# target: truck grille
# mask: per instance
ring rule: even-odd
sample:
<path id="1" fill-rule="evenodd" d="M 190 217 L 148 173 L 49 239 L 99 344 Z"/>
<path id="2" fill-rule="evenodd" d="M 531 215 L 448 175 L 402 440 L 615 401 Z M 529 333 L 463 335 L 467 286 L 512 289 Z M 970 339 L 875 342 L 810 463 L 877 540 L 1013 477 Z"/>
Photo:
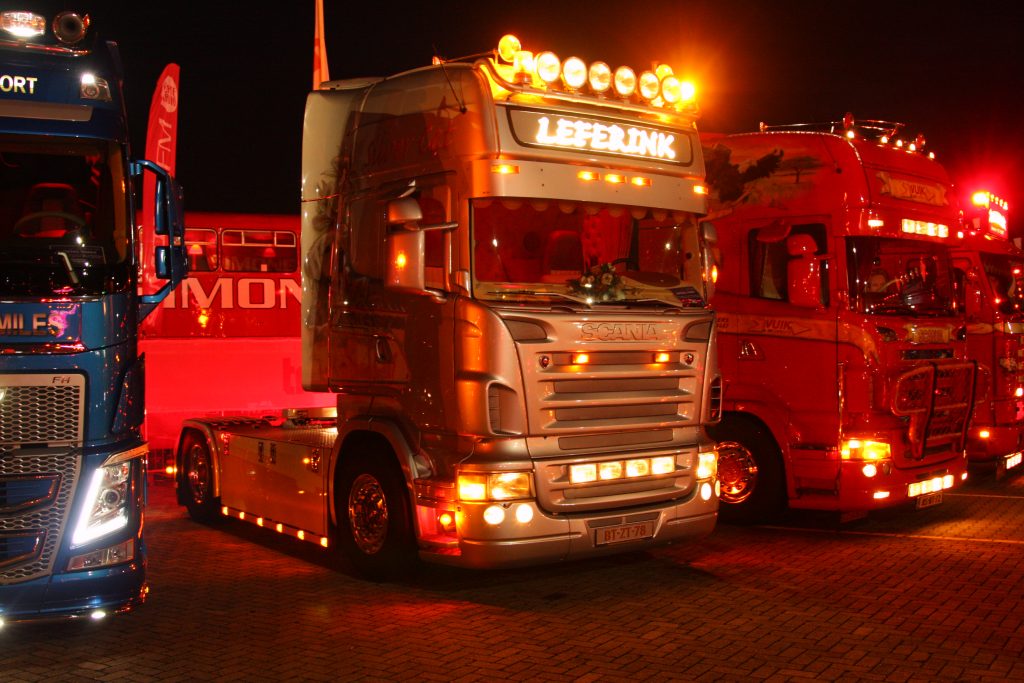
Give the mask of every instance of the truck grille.
<path id="1" fill-rule="evenodd" d="M 35 375 L 7 374 L 0 376 L 0 446 L 64 446 L 79 443 L 83 440 L 83 420 L 85 401 L 85 377 L 79 374 L 57 374 Z"/>
<path id="2" fill-rule="evenodd" d="M 909 418 L 910 424 L 909 436 L 914 460 L 922 460 L 929 456 L 957 452 L 963 449 L 968 421 L 972 409 L 976 372 L 975 363 L 929 363 L 903 373 L 895 379 L 891 410 L 896 415 Z"/>
<path id="3" fill-rule="evenodd" d="M 596 314 L 584 322 L 552 316 L 542 321 L 549 331 L 543 341 L 524 339 L 517 341 L 527 413 L 528 449 L 537 469 L 539 504 L 549 511 L 567 513 L 576 511 L 620 509 L 680 499 L 692 494 L 698 457 L 695 446 L 701 424 L 711 325 L 711 316 L 657 319 L 642 323 L 631 317 Z M 605 464 L 666 455 L 676 457 L 675 473 L 610 481 L 574 483 L 568 477 L 568 468 L 577 464 Z M 686 330 L 695 328 L 694 339 L 688 339 Z"/>
<path id="4" fill-rule="evenodd" d="M 74 450 L 64 450 L 55 454 L 40 454 L 38 450 L 16 450 L 0 445 L 0 585 L 22 582 L 51 574 L 60 539 L 68 519 L 73 492 L 79 475 L 80 458 Z"/>
<path id="5" fill-rule="evenodd" d="M 671 360 L 656 364 L 650 351 L 631 352 L 595 350 L 588 353 L 586 365 L 573 364 L 571 353 L 554 353 L 548 368 L 536 378 L 541 385 L 539 395 L 530 394 L 528 401 L 537 401 L 531 415 L 535 420 L 531 434 L 557 434 L 570 440 L 559 443 L 562 448 L 572 448 L 572 435 L 640 429 L 669 430 L 673 427 L 699 423 L 704 355 L 700 349 L 676 349 L 667 352 Z"/>

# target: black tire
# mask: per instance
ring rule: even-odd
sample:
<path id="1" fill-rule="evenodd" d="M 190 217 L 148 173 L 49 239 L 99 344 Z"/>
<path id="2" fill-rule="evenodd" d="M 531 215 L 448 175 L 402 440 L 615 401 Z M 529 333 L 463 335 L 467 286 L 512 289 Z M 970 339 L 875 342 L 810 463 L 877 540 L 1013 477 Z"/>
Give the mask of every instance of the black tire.
<path id="1" fill-rule="evenodd" d="M 183 438 L 179 479 L 179 499 L 186 507 L 190 516 L 196 521 L 211 522 L 219 519 L 220 499 L 214 496 L 214 462 L 204 436 L 194 432 L 187 432 Z"/>
<path id="2" fill-rule="evenodd" d="M 770 521 L 781 513 L 785 507 L 786 495 L 785 478 L 780 451 L 771 433 L 764 427 L 749 420 L 726 416 L 721 423 L 709 429 L 710 434 L 718 443 L 718 473 L 721 489 L 719 516 L 724 521 L 745 524 L 757 523 Z"/>
<path id="3" fill-rule="evenodd" d="M 335 495 L 339 545 L 344 556 L 362 577 L 376 581 L 385 581 L 411 576 L 418 564 L 418 556 L 408 497 L 404 481 L 396 466 L 382 459 L 388 455 L 382 454 L 377 458 L 364 454 L 360 454 L 346 459 L 341 465 Z"/>

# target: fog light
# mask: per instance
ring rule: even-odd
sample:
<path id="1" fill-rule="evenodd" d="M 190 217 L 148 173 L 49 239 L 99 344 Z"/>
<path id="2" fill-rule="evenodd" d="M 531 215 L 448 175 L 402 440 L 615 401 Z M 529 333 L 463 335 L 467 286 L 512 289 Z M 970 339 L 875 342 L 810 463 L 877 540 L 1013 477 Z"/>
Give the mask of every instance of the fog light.
<path id="1" fill-rule="evenodd" d="M 650 472 L 650 462 L 645 459 L 626 460 L 626 469 L 627 477 L 636 477 L 647 476 Z"/>
<path id="2" fill-rule="evenodd" d="M 659 457 L 652 458 L 651 463 L 651 472 L 656 475 L 665 474 L 669 474 L 675 471 L 675 456 L 661 456 Z"/>
<path id="3" fill-rule="evenodd" d="M 570 479 L 573 484 L 597 481 L 597 469 L 596 465 L 592 463 L 587 464 L 575 465 L 570 465 Z"/>
<path id="4" fill-rule="evenodd" d="M 485 509 L 483 517 L 484 517 L 485 522 L 493 526 L 499 525 L 504 521 L 505 515 L 504 509 L 498 505 L 492 505 Z"/>
<path id="5" fill-rule="evenodd" d="M 715 493 L 716 497 L 720 497 L 720 480 L 716 480 L 715 483 Z"/>
<path id="6" fill-rule="evenodd" d="M 948 489 L 953 487 L 955 479 L 952 474 L 947 474 L 942 479 L 942 489 Z"/>
<path id="7" fill-rule="evenodd" d="M 876 465 L 872 463 L 868 463 L 863 466 L 862 471 L 864 475 L 869 478 L 875 477 L 878 473 L 878 469 Z"/>
<path id="8" fill-rule="evenodd" d="M 713 488 L 709 482 L 703 482 L 700 488 L 700 492 L 701 498 L 705 501 L 709 501 L 713 493 Z"/>
<path id="9" fill-rule="evenodd" d="M 990 431 L 986 429 L 983 429 L 979 431 L 979 437 L 982 439 L 989 439 L 991 435 Z"/>
<path id="10" fill-rule="evenodd" d="M 94 611 L 90 614 L 90 618 L 97 621 L 104 619 L 107 615 L 106 611 L 99 609 Z"/>
<path id="11" fill-rule="evenodd" d="M 622 478 L 622 462 L 614 461 L 616 462 L 603 462 L 598 465 L 599 477 L 602 480 L 610 480 Z"/>
<path id="12" fill-rule="evenodd" d="M 888 498 L 890 495 L 890 491 L 876 491 L 873 495 L 873 499 L 879 500 Z"/>
<path id="13" fill-rule="evenodd" d="M 522 524 L 526 524 L 532 521 L 534 516 L 533 508 L 529 505 L 525 504 L 520 504 L 516 507 L 515 516 L 517 521 Z"/>

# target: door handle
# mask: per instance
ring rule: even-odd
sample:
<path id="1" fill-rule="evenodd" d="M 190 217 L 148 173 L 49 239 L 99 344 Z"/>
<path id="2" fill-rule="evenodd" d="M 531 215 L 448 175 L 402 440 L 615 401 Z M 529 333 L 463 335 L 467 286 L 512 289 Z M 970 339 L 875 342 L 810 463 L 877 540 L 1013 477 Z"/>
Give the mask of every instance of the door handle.
<path id="1" fill-rule="evenodd" d="M 378 335 L 379 336 L 375 336 L 375 355 L 378 362 L 383 363 L 390 363 L 392 359 L 392 356 L 388 342 L 386 338 Z"/>

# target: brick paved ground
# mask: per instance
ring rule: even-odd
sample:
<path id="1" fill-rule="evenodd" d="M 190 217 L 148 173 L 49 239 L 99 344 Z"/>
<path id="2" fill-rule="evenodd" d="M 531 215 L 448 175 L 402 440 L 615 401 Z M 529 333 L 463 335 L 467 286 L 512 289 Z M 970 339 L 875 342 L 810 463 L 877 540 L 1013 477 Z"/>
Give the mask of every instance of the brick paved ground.
<path id="1" fill-rule="evenodd" d="M 429 566 L 416 579 L 396 586 L 366 583 L 335 567 L 321 550 L 233 521 L 214 529 L 194 524 L 172 503 L 169 485 L 152 487 L 148 524 L 152 594 L 148 603 L 134 613 L 98 623 L 16 625 L 0 632 L 0 678 L 4 681 L 100 680 L 115 681 L 299 681 L 303 680 L 544 681 L 725 680 L 1024 681 L 1024 478 L 999 482 L 983 475 L 937 508 L 901 515 L 883 515 L 836 529 L 827 519 L 787 520 L 771 528 L 719 527 L 711 537 L 697 544 L 556 567 L 482 574 Z"/>

